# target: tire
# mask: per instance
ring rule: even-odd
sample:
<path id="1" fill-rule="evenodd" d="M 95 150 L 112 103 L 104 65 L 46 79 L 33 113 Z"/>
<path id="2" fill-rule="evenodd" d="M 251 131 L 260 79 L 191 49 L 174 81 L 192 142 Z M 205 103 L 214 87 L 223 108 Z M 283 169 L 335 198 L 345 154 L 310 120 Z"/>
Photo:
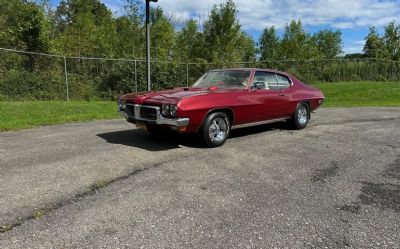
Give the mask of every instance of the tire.
<path id="1" fill-rule="evenodd" d="M 156 136 L 160 136 L 160 135 L 164 134 L 165 130 L 166 129 L 164 129 L 158 125 L 150 124 L 146 123 L 145 126 L 146 126 L 146 130 L 152 135 Z"/>
<path id="2" fill-rule="evenodd" d="M 211 148 L 220 146 L 224 144 L 226 140 L 229 136 L 230 130 L 230 121 L 228 117 L 225 113 L 221 112 L 216 112 L 208 115 L 205 120 L 200 130 L 200 135 L 207 146 Z"/>
<path id="3" fill-rule="evenodd" d="M 305 103 L 301 103 L 297 105 L 296 110 L 291 119 L 292 127 L 299 130 L 304 129 L 307 125 L 309 121 L 310 113 L 309 106 Z"/>

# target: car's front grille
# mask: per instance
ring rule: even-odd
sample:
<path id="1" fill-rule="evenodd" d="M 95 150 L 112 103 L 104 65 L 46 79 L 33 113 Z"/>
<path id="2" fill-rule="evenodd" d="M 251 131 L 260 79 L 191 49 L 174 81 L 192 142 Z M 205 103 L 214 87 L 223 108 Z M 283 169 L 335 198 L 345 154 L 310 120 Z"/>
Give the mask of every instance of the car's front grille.
<path id="1" fill-rule="evenodd" d="M 126 105 L 126 113 L 128 116 L 135 117 L 134 110 L 134 106 L 132 105 Z"/>
<path id="2" fill-rule="evenodd" d="M 140 117 L 144 119 L 152 120 L 156 120 L 157 118 L 157 112 L 156 108 L 149 107 L 145 107 L 141 106 L 140 109 Z"/>

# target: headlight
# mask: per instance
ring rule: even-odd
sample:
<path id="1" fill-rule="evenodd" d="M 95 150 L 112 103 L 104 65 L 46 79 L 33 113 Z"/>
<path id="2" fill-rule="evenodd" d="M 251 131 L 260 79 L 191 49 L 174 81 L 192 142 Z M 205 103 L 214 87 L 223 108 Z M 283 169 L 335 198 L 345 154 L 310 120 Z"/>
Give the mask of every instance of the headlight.
<path id="1" fill-rule="evenodd" d="M 177 105 L 171 105 L 170 108 L 170 115 L 174 117 L 176 117 L 177 113 L 177 108 L 178 110 Z"/>
<path id="2" fill-rule="evenodd" d="M 162 104 L 161 110 L 161 114 L 165 117 L 176 117 L 177 113 L 177 105 L 173 104 L 164 104 L 163 106 Z"/>
<path id="3" fill-rule="evenodd" d="M 164 105 L 162 105 L 162 115 L 165 117 L 169 116 L 170 112 L 170 106 L 166 104 Z"/>

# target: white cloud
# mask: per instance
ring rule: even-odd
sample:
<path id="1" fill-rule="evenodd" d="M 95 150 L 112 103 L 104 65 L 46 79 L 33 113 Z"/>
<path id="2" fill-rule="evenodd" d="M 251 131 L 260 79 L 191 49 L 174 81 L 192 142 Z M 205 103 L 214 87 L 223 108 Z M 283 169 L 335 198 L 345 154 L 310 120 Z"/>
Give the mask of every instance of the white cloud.
<path id="1" fill-rule="evenodd" d="M 274 25 L 278 28 L 282 28 L 287 23 L 294 19 L 301 19 L 304 25 L 327 25 L 336 28 L 352 28 L 374 26 L 381 27 L 394 20 L 400 23 L 400 0 L 234 0 L 239 12 L 238 16 L 242 25 L 245 30 L 253 30 L 260 31 L 266 26 Z M 214 4 L 218 4 L 225 1 L 223 0 L 159 0 L 158 4 L 163 8 L 168 15 L 175 16 L 181 18 L 190 16 L 204 20 Z"/>

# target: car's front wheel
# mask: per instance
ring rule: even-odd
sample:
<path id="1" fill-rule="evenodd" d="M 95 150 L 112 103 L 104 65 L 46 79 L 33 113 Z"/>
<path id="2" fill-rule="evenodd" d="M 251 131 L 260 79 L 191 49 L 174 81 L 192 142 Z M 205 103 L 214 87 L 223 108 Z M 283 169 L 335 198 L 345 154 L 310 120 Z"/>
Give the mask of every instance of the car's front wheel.
<path id="1" fill-rule="evenodd" d="M 221 112 L 216 112 L 207 116 L 201 128 L 200 134 L 202 137 L 205 143 L 208 147 L 217 147 L 223 145 L 228 137 L 230 132 L 230 122 L 228 117 L 225 113 Z"/>
<path id="2" fill-rule="evenodd" d="M 308 123 L 310 115 L 308 105 L 305 103 L 300 103 L 297 107 L 295 112 L 291 119 L 293 127 L 296 129 L 302 129 L 306 127 Z"/>

